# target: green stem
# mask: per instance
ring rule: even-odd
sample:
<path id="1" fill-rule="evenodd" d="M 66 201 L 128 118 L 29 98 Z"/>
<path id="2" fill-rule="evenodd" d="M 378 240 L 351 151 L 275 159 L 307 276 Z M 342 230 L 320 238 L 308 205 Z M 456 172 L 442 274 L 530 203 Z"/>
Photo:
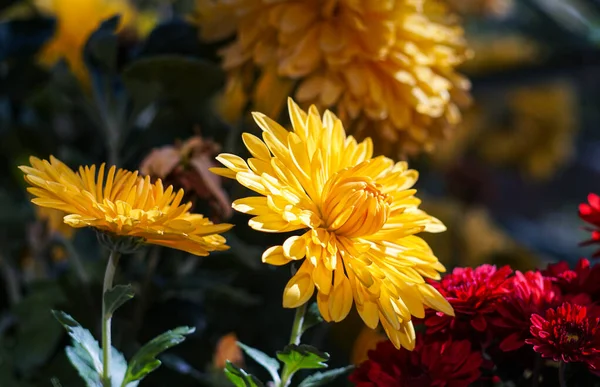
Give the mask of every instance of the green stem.
<path id="1" fill-rule="evenodd" d="M 299 345 L 300 341 L 303 331 L 303 325 L 308 302 L 295 309 L 296 311 L 289 342 L 291 344 Z M 286 387 L 290 384 L 293 373 L 291 373 L 289 367 L 285 365 L 282 372 L 281 377 L 280 387 Z"/>
<path id="2" fill-rule="evenodd" d="M 566 370 L 566 363 L 562 361 L 560 361 L 559 366 L 559 383 L 560 387 L 567 387 L 566 380 L 565 372 Z"/>
<path id="3" fill-rule="evenodd" d="M 112 345 L 111 344 L 111 324 L 112 314 L 107 313 L 105 298 L 106 293 L 113 288 L 113 281 L 120 256 L 118 252 L 113 250 L 110 254 L 108 263 L 106 268 L 103 287 L 102 310 L 102 340 L 103 362 L 103 370 L 102 379 L 103 387 L 111 387 L 110 366 L 110 357 Z"/>

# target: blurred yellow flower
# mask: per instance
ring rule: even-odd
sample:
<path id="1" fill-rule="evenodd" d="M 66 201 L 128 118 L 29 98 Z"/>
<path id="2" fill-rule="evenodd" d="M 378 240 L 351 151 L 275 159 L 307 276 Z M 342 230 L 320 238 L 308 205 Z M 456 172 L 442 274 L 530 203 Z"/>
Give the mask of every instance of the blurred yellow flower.
<path id="1" fill-rule="evenodd" d="M 213 356 L 213 362 L 212 364 L 215 369 L 222 372 L 228 361 L 239 367 L 244 367 L 244 355 L 238 343 L 238 339 L 236 333 L 228 333 L 220 338 L 217 343 L 215 349 Z"/>
<path id="2" fill-rule="evenodd" d="M 494 264 L 498 266 L 509 265 L 515 269 L 524 271 L 533 270 L 541 264 L 540 260 L 530 251 L 511 237 L 493 218 L 489 211 L 483 207 L 477 206 L 466 206 L 457 201 L 446 199 L 442 201 L 427 200 L 426 211 L 435 211 L 436 215 L 454 232 L 426 236 L 426 240 L 435 251 L 441 262 L 455 266 L 470 267 L 476 267 L 483 264 Z"/>
<path id="3" fill-rule="evenodd" d="M 499 18 L 506 17 L 514 11 L 515 7 L 515 0 L 447 0 L 448 4 L 453 10 L 461 15 L 484 17 L 494 17 Z"/>
<path id="4" fill-rule="evenodd" d="M 209 41 L 220 40 L 236 34 L 236 39 L 222 51 L 223 65 L 229 76 L 221 110 L 232 120 L 237 119 L 251 100 L 253 109 L 277 118 L 284 105 L 286 96 L 295 93 L 295 99 L 304 106 L 314 104 L 320 108 L 332 108 L 348 126 L 348 131 L 361 138 L 374 137 L 376 152 L 392 155 L 431 150 L 436 140 L 446 135 L 449 128 L 461 121 L 458 106 L 469 103 L 469 82 L 453 70 L 471 55 L 466 48 L 462 30 L 441 2 L 434 0 L 279 0 L 197 0 L 196 21 L 200 25 L 202 39 Z"/>
<path id="5" fill-rule="evenodd" d="M 140 33 L 147 33 L 150 29 L 148 25 L 150 19 L 148 16 L 140 17 L 134 7 L 126 0 L 36 0 L 36 5 L 41 12 L 57 18 L 57 25 L 55 34 L 42 50 L 41 55 L 41 62 L 50 67 L 61 59 L 65 59 L 73 72 L 81 82 L 87 82 L 88 74 L 83 59 L 83 49 L 88 39 L 103 21 L 117 14 L 121 16 L 120 29 L 127 27 L 135 29 L 139 18 L 140 24 Z"/>
<path id="6" fill-rule="evenodd" d="M 51 208 L 35 206 L 35 212 L 38 219 L 46 223 L 47 227 L 50 232 L 54 232 L 58 233 L 62 235 L 66 238 L 71 238 L 73 235 L 75 230 L 71 227 L 64 223 L 63 219 L 66 214 L 62 211 Z"/>
<path id="7" fill-rule="evenodd" d="M 555 81 L 551 83 L 516 88 L 506 94 L 504 101 L 508 124 L 498 124 L 496 115 L 489 115 L 490 120 L 487 124 L 488 130 L 478 140 L 477 148 L 484 159 L 492 164 L 517 167 L 523 174 L 539 179 L 548 179 L 572 156 L 574 149 L 574 136 L 578 128 L 578 118 L 576 94 L 568 81 Z M 498 109 L 498 97 L 496 96 L 490 110 Z"/>
<path id="8" fill-rule="evenodd" d="M 96 174 L 96 166 L 80 167 L 78 172 L 73 171 L 59 160 L 51 156 L 49 161 L 30 157 L 31 166 L 20 166 L 25 175 L 25 180 L 32 186 L 27 189 L 35 198 L 31 200 L 36 205 L 66 212 L 64 222 L 73 227 L 78 228 L 90 226 L 112 237 L 130 237 L 140 242 L 159 245 L 181 250 L 197 255 L 205 256 L 211 251 L 227 249 L 224 238 L 218 234 L 228 230 L 233 226 L 228 224 L 214 224 L 201 215 L 188 213 L 191 203 L 180 204 L 184 193 L 182 189 L 175 193 L 171 185 L 165 190 L 160 179 L 152 184 L 149 177 L 141 178 L 137 173 L 111 167 L 106 174 L 103 163 Z"/>
<path id="9" fill-rule="evenodd" d="M 351 360 L 352 365 L 358 365 L 367 360 L 368 360 L 368 353 L 370 350 L 374 350 L 379 342 L 386 341 L 386 337 L 381 333 L 376 330 L 364 327 L 360 332 L 355 341 L 352 349 Z"/>
<path id="10" fill-rule="evenodd" d="M 472 75 L 504 70 L 521 65 L 535 63 L 545 56 L 540 44 L 533 39 L 521 34 L 510 34 L 492 35 L 480 34 L 468 39 L 470 46 L 475 54 L 473 59 L 466 62 L 460 66 L 460 70 Z"/>
<path id="11" fill-rule="evenodd" d="M 347 316 L 354 302 L 361 317 L 370 328 L 377 328 L 379 321 L 396 347 L 414 348 L 415 333 L 411 317 L 424 317 L 424 305 L 449 315 L 453 313 L 451 306 L 423 277 L 438 279 L 444 268 L 424 241 L 414 234 L 422 232 L 440 232 L 446 229 L 439 220 L 418 209 L 420 202 L 412 188 L 418 177 L 418 172 L 408 169 L 406 162 L 396 162 L 384 156 L 372 158 L 373 146 L 370 137 L 359 143 L 351 136 L 347 137 L 341 122 L 330 110 L 321 117 L 313 105 L 306 114 L 289 98 L 288 107 L 293 129 L 290 133 L 277 123 L 261 113 L 254 113 L 254 119 L 263 132 L 262 139 L 248 133 L 243 133 L 243 141 L 253 157 L 247 161 L 233 154 L 221 154 L 216 158 L 227 168 L 212 168 L 213 172 L 233 179 L 261 195 L 236 200 L 233 204 L 234 210 L 253 215 L 248 224 L 256 230 L 274 233 L 305 230 L 303 234 L 290 237 L 280 246 L 274 246 L 265 251 L 262 258 L 263 262 L 275 265 L 304 260 L 284 290 L 283 307 L 296 308 L 309 301 L 316 288 L 318 308 L 326 321 L 341 321 Z"/>

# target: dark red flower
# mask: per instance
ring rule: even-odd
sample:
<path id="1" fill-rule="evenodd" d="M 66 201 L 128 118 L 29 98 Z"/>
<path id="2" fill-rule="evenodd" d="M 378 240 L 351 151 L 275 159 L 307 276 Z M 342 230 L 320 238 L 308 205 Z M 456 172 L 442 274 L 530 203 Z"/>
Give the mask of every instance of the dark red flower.
<path id="1" fill-rule="evenodd" d="M 588 196 L 588 203 L 583 203 L 579 205 L 579 216 L 585 221 L 595 227 L 585 228 L 591 232 L 591 239 L 588 240 L 582 243 L 582 245 L 600 244 L 600 196 L 590 193 Z M 600 257 L 600 249 L 592 256 L 595 257 Z"/>
<path id="2" fill-rule="evenodd" d="M 502 351 L 512 351 L 524 346 L 526 338 L 530 337 L 530 319 L 533 313 L 544 313 L 549 307 L 553 307 L 560 302 L 561 296 L 560 291 L 553 286 L 550 279 L 543 277 L 541 273 L 532 271 L 524 273 L 517 271 L 513 277 L 509 278 L 506 286 L 508 291 L 496 305 L 496 312 L 490 320 L 496 334 L 501 340 L 499 346 Z"/>
<path id="3" fill-rule="evenodd" d="M 480 351 L 473 351 L 469 341 L 450 341 L 425 343 L 422 336 L 417 336 L 417 343 L 414 351 L 409 351 L 403 348 L 398 350 L 388 341 L 379 343 L 375 350 L 369 351 L 368 355 L 369 359 L 362 363 L 350 376 L 350 381 L 360 387 L 466 387 L 477 380 L 480 376 L 480 367 L 483 360 Z"/>
<path id="4" fill-rule="evenodd" d="M 452 273 L 447 275 L 440 281 L 431 283 L 449 302 L 454 309 L 455 317 L 448 316 L 428 309 L 425 321 L 428 334 L 441 332 L 448 333 L 452 330 L 453 338 L 465 338 L 470 336 L 471 327 L 480 332 L 486 331 L 488 317 L 495 309 L 496 301 L 508 291 L 506 286 L 508 277 L 512 271 L 508 265 L 498 269 L 492 265 L 485 264 L 475 268 L 455 268 Z"/>
<path id="5" fill-rule="evenodd" d="M 561 291 L 566 296 L 577 296 L 583 294 L 587 294 L 594 301 L 600 301 L 600 265 L 591 266 L 589 260 L 585 259 L 580 259 L 574 269 L 570 269 L 569 264 L 563 261 L 555 264 L 551 264 L 541 273 L 546 277 L 550 279 Z"/>
<path id="6" fill-rule="evenodd" d="M 589 316 L 589 307 L 564 303 L 555 309 L 548 309 L 543 317 L 535 313 L 531 318 L 531 333 L 533 338 L 526 340 L 526 344 L 532 344 L 535 351 L 545 358 L 551 358 L 555 361 L 574 362 L 582 362 L 592 369 L 600 369 L 600 318 Z"/>

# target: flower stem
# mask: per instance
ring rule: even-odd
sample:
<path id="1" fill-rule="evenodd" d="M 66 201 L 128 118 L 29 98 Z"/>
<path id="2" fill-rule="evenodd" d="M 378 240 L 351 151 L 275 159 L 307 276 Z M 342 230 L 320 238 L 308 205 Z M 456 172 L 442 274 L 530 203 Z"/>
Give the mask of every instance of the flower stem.
<path id="1" fill-rule="evenodd" d="M 560 387 L 567 387 L 566 380 L 565 372 L 566 370 L 566 364 L 564 361 L 560 361 L 559 366 L 559 383 Z"/>
<path id="2" fill-rule="evenodd" d="M 113 288 L 113 281 L 120 256 L 118 252 L 113 250 L 110 254 L 105 273 L 103 288 L 102 309 L 102 340 L 103 362 L 103 368 L 102 379 L 103 387 L 111 387 L 110 366 L 110 357 L 112 345 L 111 344 L 111 324 L 112 314 L 107 313 L 105 298 L 106 293 Z"/>
<path id="3" fill-rule="evenodd" d="M 543 361 L 540 355 L 536 354 L 535 360 L 534 363 L 534 367 L 532 375 L 532 387 L 538 387 L 539 385 L 540 374 L 542 366 L 542 361 Z"/>
<path id="4" fill-rule="evenodd" d="M 296 309 L 295 316 L 290 337 L 289 344 L 299 345 L 302 334 L 302 330 L 306 311 L 307 307 L 307 302 Z M 279 385 L 281 387 L 286 387 L 290 384 L 293 373 L 290 373 L 290 370 L 286 363 L 283 369 L 281 376 L 281 381 Z"/>

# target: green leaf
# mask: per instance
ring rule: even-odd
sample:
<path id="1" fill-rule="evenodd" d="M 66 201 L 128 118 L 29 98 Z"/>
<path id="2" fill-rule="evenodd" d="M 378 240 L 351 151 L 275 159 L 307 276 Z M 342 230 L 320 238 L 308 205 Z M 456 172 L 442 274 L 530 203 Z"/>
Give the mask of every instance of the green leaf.
<path id="1" fill-rule="evenodd" d="M 254 348 L 248 346 L 240 342 L 236 342 L 244 352 L 267 370 L 271 376 L 275 384 L 279 384 L 280 380 L 278 372 L 280 366 L 279 362 L 275 359 L 269 356 L 263 352 Z"/>
<path id="2" fill-rule="evenodd" d="M 34 373 L 52 357 L 63 336 L 63 329 L 54 322 L 54 317 L 48 311 L 54 308 L 59 304 L 66 302 L 65 294 L 56 282 L 41 281 L 30 284 L 28 295 L 12 308 L 12 312 L 19 323 L 15 327 L 15 344 L 11 348 L 12 355 L 16 359 L 15 366 L 19 373 L 26 374 Z M 0 381 L 0 386 L 4 385 Z"/>
<path id="3" fill-rule="evenodd" d="M 305 379 L 300 383 L 298 387 L 316 387 L 323 386 L 330 383 L 338 377 L 348 372 L 354 368 L 354 366 L 346 366 L 348 367 L 339 368 L 322 372 L 318 372 L 311 375 Z"/>
<path id="4" fill-rule="evenodd" d="M 115 71 L 117 66 L 118 40 L 116 33 L 120 20 L 120 15 L 114 15 L 101 23 L 97 30 L 92 33 L 88 39 L 84 47 L 84 60 L 89 69 L 93 70 L 97 69 L 101 71 L 111 73 Z"/>
<path id="5" fill-rule="evenodd" d="M 61 383 L 60 383 L 59 379 L 55 378 L 51 378 L 51 382 L 53 387 L 62 387 Z"/>
<path id="6" fill-rule="evenodd" d="M 304 320 L 301 333 L 303 334 L 309 329 L 324 321 L 319 310 L 316 302 L 313 302 L 307 310 Z"/>
<path id="7" fill-rule="evenodd" d="M 102 387 L 101 375 L 103 370 L 102 359 L 102 352 L 98 343 L 87 329 L 83 328 L 80 324 L 69 315 L 63 312 L 53 310 L 52 312 L 55 318 L 64 326 L 72 340 L 72 346 L 66 347 L 66 353 L 68 358 L 88 387 Z M 121 386 L 121 382 L 124 378 L 127 367 L 127 363 L 123 355 L 116 348 L 111 348 L 111 386 L 116 387 Z M 135 383 L 126 387 L 136 387 Z"/>
<path id="8" fill-rule="evenodd" d="M 129 284 L 125 285 L 118 285 L 107 291 L 104 295 L 104 301 L 106 305 L 106 312 L 108 317 L 112 317 L 113 313 L 126 302 L 134 297 L 134 292 L 133 287 Z"/>
<path id="9" fill-rule="evenodd" d="M 236 366 L 232 363 L 226 360 L 226 366 L 224 370 L 225 374 L 230 381 L 237 387 L 264 387 L 263 383 L 253 375 L 249 374 L 242 369 Z"/>
<path id="10" fill-rule="evenodd" d="M 162 364 L 160 360 L 156 359 L 156 356 L 168 349 L 184 341 L 186 335 L 192 334 L 196 328 L 183 326 L 163 333 L 144 345 L 132 358 L 126 371 L 124 380 L 122 385 L 129 387 L 128 383 L 141 380 L 147 375 L 156 369 Z"/>
<path id="11" fill-rule="evenodd" d="M 300 345 L 290 344 L 285 347 L 284 350 L 277 353 L 277 358 L 281 361 L 286 364 L 289 374 L 291 375 L 300 370 L 305 369 L 320 369 L 328 367 L 325 362 L 329 360 L 329 354 L 320 351 L 314 347 L 305 344 Z"/>
<path id="12" fill-rule="evenodd" d="M 101 350 L 98 344 L 89 331 L 80 326 L 71 316 L 63 312 L 53 310 L 52 312 L 55 318 L 64 326 L 72 340 L 73 345 L 66 348 L 67 357 L 83 379 L 88 387 L 102 387 L 101 375 L 103 367 L 101 357 Z"/>

